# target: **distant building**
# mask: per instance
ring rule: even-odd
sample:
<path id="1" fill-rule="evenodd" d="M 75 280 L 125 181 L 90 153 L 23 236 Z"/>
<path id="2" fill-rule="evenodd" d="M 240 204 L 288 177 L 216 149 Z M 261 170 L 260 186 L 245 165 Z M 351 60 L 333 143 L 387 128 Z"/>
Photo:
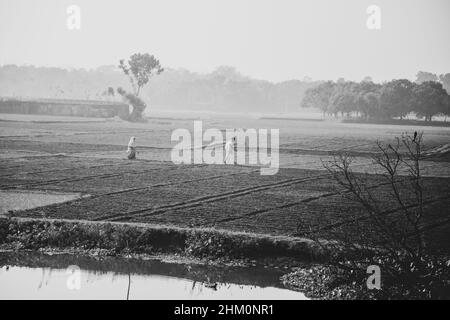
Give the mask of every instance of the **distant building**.
<path id="1" fill-rule="evenodd" d="M 0 113 L 25 114 L 52 115 L 63 116 L 96 117 L 108 118 L 117 116 L 123 119 L 127 118 L 129 114 L 129 106 L 125 103 L 101 101 L 87 100 L 50 99 L 29 99 L 7 98 L 0 98 Z"/>

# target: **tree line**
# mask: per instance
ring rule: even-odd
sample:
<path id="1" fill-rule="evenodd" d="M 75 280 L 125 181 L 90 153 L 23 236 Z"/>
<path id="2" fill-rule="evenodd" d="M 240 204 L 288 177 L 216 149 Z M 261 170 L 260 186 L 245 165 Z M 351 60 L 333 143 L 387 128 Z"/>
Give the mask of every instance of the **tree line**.
<path id="1" fill-rule="evenodd" d="M 447 83 L 450 74 L 441 76 L 442 82 L 436 77 L 431 80 L 423 76 L 424 72 L 418 72 L 416 83 L 405 79 L 398 79 L 380 84 L 375 83 L 368 79 L 358 82 L 346 81 L 342 79 L 335 82 L 327 81 L 307 90 L 301 102 L 302 107 L 320 109 L 325 114 L 336 116 L 355 116 L 365 120 L 378 120 L 403 119 L 409 114 L 413 113 L 419 118 L 431 121 L 434 116 L 441 115 L 450 116 L 450 97 L 444 87 Z"/>
<path id="2" fill-rule="evenodd" d="M 183 110 L 203 110 L 225 112 L 279 112 L 286 113 L 299 111 L 299 104 L 305 91 L 320 83 L 306 78 L 301 80 L 290 80 L 276 83 L 264 80 L 253 79 L 242 74 L 232 67 L 222 66 L 209 73 L 197 73 L 182 69 L 176 69 L 166 68 L 160 75 L 150 78 L 147 85 L 139 90 L 139 97 L 148 105 L 148 109 Z M 69 70 L 57 68 L 5 65 L 0 67 L 0 96 L 8 97 L 74 99 L 97 100 L 122 100 L 122 96 L 116 89 L 120 87 L 128 94 L 138 93 L 130 82 L 129 77 L 118 65 L 104 66 L 91 70 L 77 69 Z M 107 87 L 112 87 L 116 95 Z M 128 62 L 127 58 L 124 63 Z"/>
<path id="3" fill-rule="evenodd" d="M 138 94 L 140 101 L 134 100 L 129 103 L 140 106 L 136 110 L 142 112 L 147 104 L 151 108 L 181 110 L 203 110 L 227 112 L 259 112 L 294 113 L 299 111 L 300 106 L 318 108 L 324 113 L 333 115 L 344 114 L 370 119 L 402 118 L 410 112 L 415 112 L 419 116 L 429 119 L 438 114 L 449 115 L 449 106 L 441 101 L 447 99 L 442 87 L 450 93 L 450 73 L 440 76 L 427 72 L 418 72 L 416 81 L 412 83 L 407 80 L 395 80 L 381 84 L 374 83 L 369 76 L 360 82 L 352 82 L 341 79 L 335 82 L 329 81 L 313 81 L 307 78 L 300 80 L 292 80 L 275 83 L 246 77 L 231 67 L 222 66 L 207 74 L 196 73 L 181 69 L 176 70 L 168 68 L 156 77 L 150 77 L 145 87 L 139 87 L 139 80 L 130 83 L 129 75 L 133 73 L 131 64 L 127 66 L 128 75 L 121 66 L 104 66 L 91 70 L 78 69 L 68 70 L 57 68 L 6 65 L 0 67 L 0 96 L 9 97 L 102 100 L 130 100 L 132 94 Z"/>

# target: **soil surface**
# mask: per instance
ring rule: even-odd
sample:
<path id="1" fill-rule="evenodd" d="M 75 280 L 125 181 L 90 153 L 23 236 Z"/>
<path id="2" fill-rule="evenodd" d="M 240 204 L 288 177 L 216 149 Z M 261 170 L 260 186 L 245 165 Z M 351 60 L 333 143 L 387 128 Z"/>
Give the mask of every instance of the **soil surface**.
<path id="1" fill-rule="evenodd" d="M 359 234 L 350 221 L 359 217 L 364 225 L 364 210 L 357 204 L 343 197 L 338 184 L 323 171 L 322 161 L 332 159 L 334 154 L 344 151 L 354 155 L 356 171 L 368 173 L 367 183 L 373 187 L 394 222 L 399 219 L 400 213 L 389 195 L 389 189 L 369 157 L 376 152 L 375 141 L 390 142 L 402 132 L 416 129 L 412 127 L 390 125 L 348 124 L 297 121 L 281 122 L 277 120 L 206 120 L 203 128 L 280 128 L 280 156 L 281 170 L 274 176 L 261 176 L 258 167 L 233 165 L 176 165 L 169 161 L 172 144 L 170 137 L 172 130 L 179 128 L 192 129 L 192 121 L 183 119 L 151 120 L 147 123 L 133 124 L 117 121 L 83 122 L 29 122 L 20 120 L 0 122 L 0 195 L 2 211 L 15 210 L 8 215 L 22 217 L 55 218 L 146 223 L 200 228 L 207 227 L 216 229 L 274 235 L 307 237 L 309 228 L 321 230 L 323 237 L 330 238 L 340 233 L 353 235 L 356 240 Z M 428 245 L 450 252 L 450 225 L 449 221 L 450 189 L 450 163 L 443 158 L 424 161 L 426 213 L 425 223 Z M 424 135 L 427 147 L 431 150 L 447 143 L 450 138 L 450 128 L 438 128 L 426 127 Z M 126 145 L 130 136 L 136 136 L 139 155 L 136 161 L 126 160 Z"/>

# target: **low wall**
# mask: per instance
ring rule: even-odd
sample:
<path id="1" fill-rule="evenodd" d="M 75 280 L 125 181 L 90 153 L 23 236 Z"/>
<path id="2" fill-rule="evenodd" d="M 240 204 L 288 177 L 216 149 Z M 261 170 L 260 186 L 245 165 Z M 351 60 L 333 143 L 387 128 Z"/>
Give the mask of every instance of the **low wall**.
<path id="1" fill-rule="evenodd" d="M 34 100 L 7 98 L 0 98 L 0 113 L 26 114 L 49 115 L 66 116 L 89 117 L 97 117 L 108 118 L 117 116 L 123 119 L 127 118 L 129 114 L 129 105 L 122 103 L 101 101 L 77 100 L 38 99 Z"/>

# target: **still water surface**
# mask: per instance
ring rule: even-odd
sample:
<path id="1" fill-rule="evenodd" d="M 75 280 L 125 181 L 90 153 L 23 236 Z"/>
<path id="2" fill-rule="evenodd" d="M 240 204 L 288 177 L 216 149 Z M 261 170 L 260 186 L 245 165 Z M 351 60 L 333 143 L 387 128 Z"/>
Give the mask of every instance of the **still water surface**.
<path id="1" fill-rule="evenodd" d="M 224 267 L 170 263 L 154 260 L 125 259 L 117 258 L 95 258 L 83 256 L 63 255 L 47 255 L 35 253 L 0 253 L 0 299 L 187 299 L 305 299 L 304 294 L 284 288 L 278 278 L 283 274 L 277 270 L 269 270 L 264 268 Z"/>

